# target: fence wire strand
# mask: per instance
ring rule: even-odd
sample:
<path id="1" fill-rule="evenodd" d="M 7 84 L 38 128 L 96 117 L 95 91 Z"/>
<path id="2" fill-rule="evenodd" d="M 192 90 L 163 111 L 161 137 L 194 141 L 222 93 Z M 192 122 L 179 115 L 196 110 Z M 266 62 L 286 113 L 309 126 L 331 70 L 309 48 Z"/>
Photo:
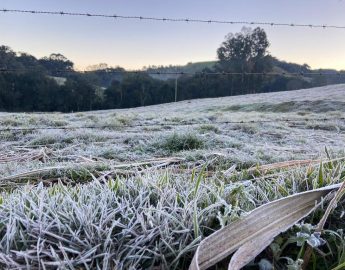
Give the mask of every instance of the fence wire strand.
<path id="1" fill-rule="evenodd" d="M 166 72 L 139 70 L 132 70 L 134 71 L 126 70 L 121 71 L 117 70 L 107 69 L 93 70 L 89 71 L 85 70 L 80 71 L 76 70 L 46 70 L 30 68 L 19 69 L 5 68 L 0 68 L 0 73 L 12 73 L 35 72 L 53 72 L 57 74 L 79 73 L 84 74 L 100 73 L 111 74 L 141 74 L 163 76 L 173 75 L 177 75 L 184 76 L 182 75 L 197 76 L 218 76 L 222 75 L 241 76 L 257 75 L 260 76 L 345 76 L 345 72 L 341 71 L 337 72 L 215 72 L 210 72 L 202 71 L 198 72 L 170 71 Z"/>
<path id="2" fill-rule="evenodd" d="M 55 11 L 32 10 L 18 9 L 8 9 L 2 8 L 0 12 L 7 13 L 29 14 L 42 15 L 57 15 L 64 16 L 87 17 L 92 17 L 130 20 L 149 21 L 169 22 L 192 23 L 215 24 L 240 25 L 274 26 L 283 27 L 297 27 L 304 28 L 339 29 L 345 29 L 345 26 L 337 25 L 318 24 L 294 23 L 280 23 L 274 22 L 252 21 L 221 20 L 213 19 L 182 18 L 159 17 L 139 16 L 130 16 L 114 14 L 105 14 L 85 13 L 77 12 Z"/>
<path id="3" fill-rule="evenodd" d="M 120 130 L 124 128 L 146 127 L 159 126 L 163 127 L 170 126 L 194 126 L 203 125 L 208 123 L 187 122 L 185 123 L 150 123 L 146 124 L 126 125 L 121 125 L 114 127 L 113 125 L 93 126 L 71 126 L 53 127 L 47 126 L 49 127 L 38 127 L 16 128 L 4 128 L 0 129 L 0 132 L 17 131 L 24 131 L 47 130 L 65 130 L 88 129 L 115 129 Z M 345 121 L 345 117 L 338 117 L 334 118 L 310 118 L 282 119 L 266 120 L 262 120 L 254 121 L 256 120 L 246 121 L 225 121 L 213 122 L 213 124 L 217 124 L 221 125 L 230 124 L 253 124 L 276 123 L 280 122 L 291 123 L 309 122 L 316 121 Z"/>

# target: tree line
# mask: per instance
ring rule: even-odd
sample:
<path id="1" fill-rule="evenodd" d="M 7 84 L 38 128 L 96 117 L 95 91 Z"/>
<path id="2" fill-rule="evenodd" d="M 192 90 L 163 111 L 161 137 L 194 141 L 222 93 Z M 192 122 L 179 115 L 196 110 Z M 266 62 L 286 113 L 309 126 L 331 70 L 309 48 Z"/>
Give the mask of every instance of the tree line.
<path id="1" fill-rule="evenodd" d="M 80 73 L 74 70 L 74 63 L 61 54 L 54 54 L 38 59 L 28 53 L 17 53 L 7 46 L 0 46 L 0 101 L 0 111 L 59 111 L 64 112 L 136 107 L 171 102 L 175 100 L 175 80 L 177 75 L 165 76 L 153 76 L 143 73 L 121 73 L 124 69 L 120 67 L 110 68 L 105 64 L 91 67 L 87 72 Z M 243 28 L 242 32 L 227 35 L 217 51 L 218 60 L 213 65 L 204 67 L 200 66 L 200 73 L 193 75 L 178 75 L 178 100 L 212 97 L 217 97 L 256 93 L 291 90 L 345 82 L 345 76 L 289 76 L 289 73 L 301 72 L 306 73 L 311 72 L 309 65 L 300 65 L 281 61 L 269 54 L 268 50 L 270 43 L 264 30 L 260 28 Z M 270 72 L 285 72 L 287 76 L 276 76 L 254 75 L 248 73 L 267 73 Z M 205 75 L 201 72 L 220 72 L 242 73 L 239 75 Z M 149 67 L 147 71 L 165 72 L 167 67 Z M 179 67 L 170 67 L 169 70 L 180 71 Z M 326 70 L 331 73 L 337 71 L 331 70 Z"/>

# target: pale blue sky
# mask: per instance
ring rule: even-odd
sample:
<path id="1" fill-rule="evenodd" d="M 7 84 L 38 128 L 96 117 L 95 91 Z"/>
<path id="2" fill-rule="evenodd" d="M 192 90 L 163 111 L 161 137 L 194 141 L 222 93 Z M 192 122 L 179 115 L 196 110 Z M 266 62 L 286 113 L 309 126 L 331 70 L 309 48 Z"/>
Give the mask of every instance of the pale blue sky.
<path id="1" fill-rule="evenodd" d="M 97 18 L 19 14 L 0 14 L 0 44 L 7 45 L 18 51 L 24 51 L 40 57 L 56 52 L 60 52 L 73 61 L 79 68 L 103 62 L 128 68 L 140 68 L 145 65 L 153 65 L 182 64 L 215 59 L 217 49 L 228 32 L 235 32 L 241 29 L 241 25 L 196 24 L 119 20 Z M 207 19 L 261 21 L 295 23 L 332 24 L 345 26 L 345 1 L 339 0 L 194 0 L 58 0 L 0 0 L 0 8 L 15 9 L 29 9 L 80 12 L 167 17 L 189 17 Z M 345 69 L 345 29 L 313 29 L 282 27 L 265 27 L 272 45 L 270 49 L 271 54 L 285 60 L 300 63 L 307 63 L 314 68 L 330 68 Z"/>

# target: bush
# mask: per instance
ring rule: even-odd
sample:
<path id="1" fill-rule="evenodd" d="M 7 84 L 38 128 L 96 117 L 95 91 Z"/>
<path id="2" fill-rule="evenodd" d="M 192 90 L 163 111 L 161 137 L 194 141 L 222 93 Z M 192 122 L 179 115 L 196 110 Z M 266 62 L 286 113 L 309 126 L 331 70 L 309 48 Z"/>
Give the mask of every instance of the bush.
<path id="1" fill-rule="evenodd" d="M 177 152 L 187 150 L 200 149 L 204 147 L 204 142 L 201 138 L 194 134 L 189 133 L 187 134 L 181 134 L 173 133 L 173 134 L 166 137 L 157 145 L 160 148 L 169 152 Z"/>
<path id="2" fill-rule="evenodd" d="M 203 125 L 199 127 L 200 132 L 204 133 L 213 132 L 217 134 L 221 133 L 218 127 L 217 127 L 213 125 L 209 125 L 205 124 L 207 125 Z"/>

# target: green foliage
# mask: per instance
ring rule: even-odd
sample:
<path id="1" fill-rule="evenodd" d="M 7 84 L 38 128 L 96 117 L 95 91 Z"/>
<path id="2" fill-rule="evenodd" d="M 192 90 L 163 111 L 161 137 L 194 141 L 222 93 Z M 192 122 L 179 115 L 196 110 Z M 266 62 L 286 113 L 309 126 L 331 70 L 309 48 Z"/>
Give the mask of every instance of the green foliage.
<path id="1" fill-rule="evenodd" d="M 199 127 L 200 132 L 204 133 L 213 132 L 217 134 L 221 132 L 218 127 L 208 124 L 210 125 L 203 125 Z"/>
<path id="2" fill-rule="evenodd" d="M 30 141 L 30 145 L 34 146 L 43 145 L 48 145 L 58 143 L 70 144 L 73 142 L 73 138 L 67 135 L 46 133 L 48 134 L 36 134 L 34 139 Z"/>
<path id="3" fill-rule="evenodd" d="M 72 71 L 73 69 L 74 64 L 64 56 L 61 54 L 52 54 L 48 57 L 44 57 L 38 61 L 40 65 L 42 65 L 45 69 L 49 71 L 52 76 L 60 76 L 61 72 L 68 71 Z"/>
<path id="4" fill-rule="evenodd" d="M 270 44 L 264 30 L 258 27 L 253 30 L 249 28 L 243 28 L 241 32 L 236 34 L 231 33 L 227 35 L 225 40 L 217 52 L 219 61 L 219 64 L 223 70 L 234 72 L 263 72 L 271 69 L 270 61 L 267 57 L 267 50 Z"/>
<path id="5" fill-rule="evenodd" d="M 156 147 L 164 150 L 171 153 L 187 150 L 199 149 L 204 147 L 205 143 L 204 142 L 200 137 L 196 135 L 191 133 L 184 134 L 173 133 L 173 134 L 166 137 L 161 140 L 160 142 L 156 143 Z"/>

